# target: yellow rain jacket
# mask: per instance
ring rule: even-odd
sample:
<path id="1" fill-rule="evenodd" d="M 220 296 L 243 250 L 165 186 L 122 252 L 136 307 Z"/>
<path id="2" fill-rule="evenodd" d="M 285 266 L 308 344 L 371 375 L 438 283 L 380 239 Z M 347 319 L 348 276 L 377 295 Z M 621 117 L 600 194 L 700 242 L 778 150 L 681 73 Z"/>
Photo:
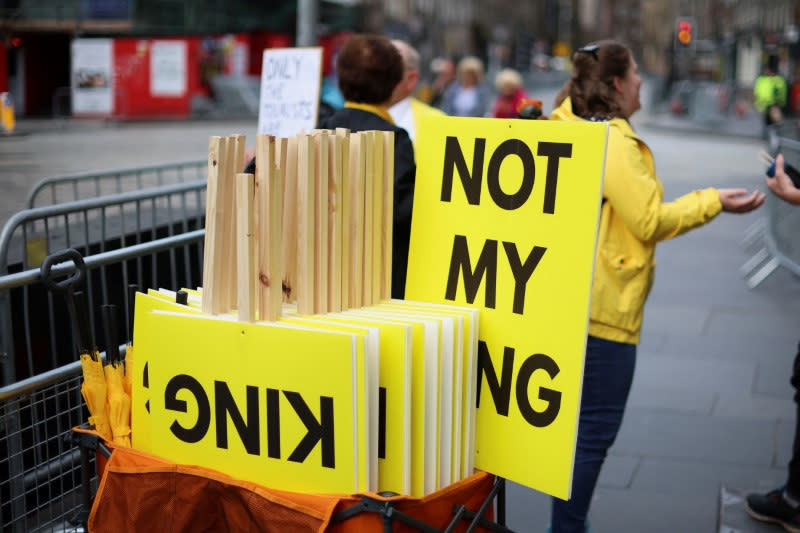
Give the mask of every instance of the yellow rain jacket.
<path id="1" fill-rule="evenodd" d="M 636 134 L 625 119 L 614 118 L 610 122 L 603 191 L 603 197 L 592 291 L 589 330 L 590 335 L 613 341 L 638 344 L 641 328 L 644 303 L 653 283 L 655 262 L 654 252 L 656 243 L 676 236 L 711 221 L 722 209 L 717 189 L 711 188 L 692 192 L 671 202 L 663 203 L 663 187 L 655 172 L 653 156 L 649 148 Z M 582 119 L 573 114 L 570 98 L 566 99 L 552 114 L 551 119 L 577 121 Z"/>

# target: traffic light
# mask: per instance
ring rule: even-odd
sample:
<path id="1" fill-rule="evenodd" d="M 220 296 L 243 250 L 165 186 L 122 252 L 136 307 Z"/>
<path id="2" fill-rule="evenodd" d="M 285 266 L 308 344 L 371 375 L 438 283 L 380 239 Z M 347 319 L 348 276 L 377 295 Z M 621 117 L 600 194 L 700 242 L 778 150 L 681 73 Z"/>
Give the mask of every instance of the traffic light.
<path id="1" fill-rule="evenodd" d="M 677 19 L 675 39 L 677 49 L 688 49 L 694 47 L 695 35 L 695 22 L 693 18 L 689 17 L 681 17 Z"/>

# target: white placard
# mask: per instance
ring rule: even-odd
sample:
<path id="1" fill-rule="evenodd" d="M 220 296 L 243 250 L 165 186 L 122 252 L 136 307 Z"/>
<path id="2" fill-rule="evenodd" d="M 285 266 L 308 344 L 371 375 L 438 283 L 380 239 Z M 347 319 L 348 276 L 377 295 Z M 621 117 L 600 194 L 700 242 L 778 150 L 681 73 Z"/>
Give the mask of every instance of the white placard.
<path id="1" fill-rule="evenodd" d="M 111 114 L 113 107 L 113 97 L 112 82 L 113 64 L 112 39 L 74 39 L 71 46 L 71 71 L 72 113 L 77 114 Z"/>
<path id="2" fill-rule="evenodd" d="M 259 109 L 258 133 L 284 137 L 294 135 L 301 131 L 315 128 L 320 94 L 322 49 L 318 47 L 300 48 L 265 49 L 263 55 Z"/>
<path id="3" fill-rule="evenodd" d="M 151 46 L 150 53 L 150 91 L 152 96 L 173 97 L 181 97 L 185 95 L 187 90 L 187 49 L 185 41 L 154 41 Z"/>

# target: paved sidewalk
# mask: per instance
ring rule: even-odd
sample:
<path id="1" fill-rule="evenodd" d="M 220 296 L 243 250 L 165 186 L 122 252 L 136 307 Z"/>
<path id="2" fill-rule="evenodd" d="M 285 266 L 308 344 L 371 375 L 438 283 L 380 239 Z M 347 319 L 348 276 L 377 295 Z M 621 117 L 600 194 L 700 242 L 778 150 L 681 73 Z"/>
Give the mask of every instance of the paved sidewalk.
<path id="1" fill-rule="evenodd" d="M 667 112 L 652 113 L 641 120 L 641 124 L 648 128 L 668 131 L 721 136 L 732 136 L 756 139 L 761 139 L 763 134 L 763 118 L 754 111 L 750 111 L 744 117 L 728 116 L 703 120 L 687 117 L 677 116 Z"/>

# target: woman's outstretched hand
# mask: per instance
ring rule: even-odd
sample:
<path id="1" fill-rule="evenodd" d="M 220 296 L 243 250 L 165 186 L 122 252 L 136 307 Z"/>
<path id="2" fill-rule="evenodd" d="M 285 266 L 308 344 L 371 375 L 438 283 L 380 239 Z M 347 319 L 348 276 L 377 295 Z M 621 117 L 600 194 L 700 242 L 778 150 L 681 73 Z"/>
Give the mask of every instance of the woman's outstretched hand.
<path id="1" fill-rule="evenodd" d="M 749 194 L 746 189 L 719 189 L 718 191 L 723 211 L 733 213 L 746 213 L 754 210 L 761 206 L 765 200 L 765 194 L 757 190 Z"/>

